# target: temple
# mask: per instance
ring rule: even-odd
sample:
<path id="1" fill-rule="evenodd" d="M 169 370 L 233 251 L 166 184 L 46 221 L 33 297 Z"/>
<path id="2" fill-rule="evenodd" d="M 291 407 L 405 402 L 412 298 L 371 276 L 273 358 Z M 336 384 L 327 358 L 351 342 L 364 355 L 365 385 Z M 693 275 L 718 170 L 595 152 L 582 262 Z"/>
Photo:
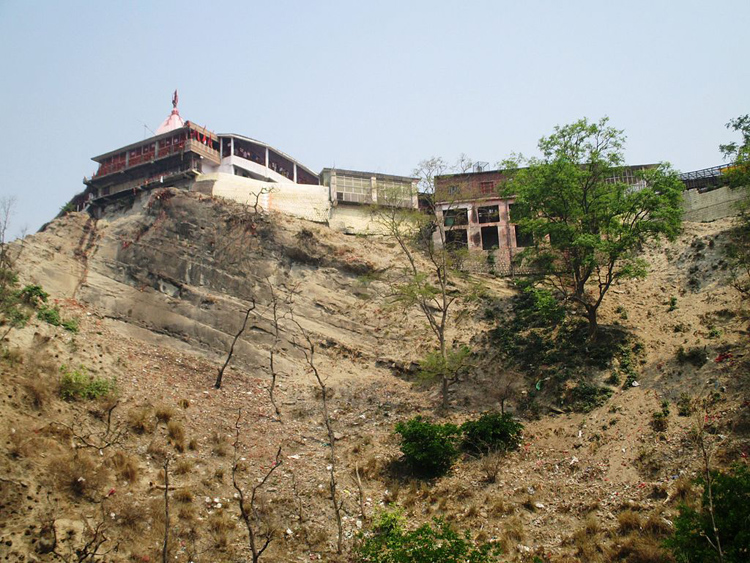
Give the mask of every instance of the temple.
<path id="1" fill-rule="evenodd" d="M 325 223 L 348 232 L 369 232 L 377 228 L 368 216 L 367 206 L 373 203 L 417 208 L 416 178 L 326 168 L 319 175 L 286 154 L 260 141 L 237 134 L 217 134 L 182 118 L 178 108 L 178 95 L 176 90 L 172 99 L 172 111 L 157 129 L 154 136 L 95 157 L 98 168 L 91 178 L 83 178 L 87 189 L 72 200 L 73 205 L 80 209 L 87 207 L 95 213 L 114 202 L 160 186 L 182 188 L 247 203 L 257 198 L 262 208 Z"/>

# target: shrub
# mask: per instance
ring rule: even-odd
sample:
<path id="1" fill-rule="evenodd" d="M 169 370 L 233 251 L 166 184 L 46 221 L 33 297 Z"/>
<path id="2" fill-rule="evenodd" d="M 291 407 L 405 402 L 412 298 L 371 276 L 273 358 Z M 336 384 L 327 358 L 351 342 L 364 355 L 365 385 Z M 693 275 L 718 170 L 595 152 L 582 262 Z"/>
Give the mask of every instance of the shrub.
<path id="1" fill-rule="evenodd" d="M 750 469 L 743 465 L 736 465 L 729 473 L 711 472 L 711 492 L 715 525 L 713 525 L 710 510 L 709 491 L 704 478 L 695 481 L 703 487 L 702 503 L 697 509 L 684 504 L 679 507 L 679 516 L 675 519 L 673 536 L 667 540 L 666 544 L 674 553 L 678 561 L 719 561 L 718 555 L 709 542 L 716 545 L 717 535 L 720 540 L 724 563 L 736 563 L 748 561 L 750 557 L 750 480 Z"/>
<path id="2" fill-rule="evenodd" d="M 64 321 L 62 321 L 61 325 L 63 329 L 72 333 L 78 333 L 79 329 L 79 323 L 78 319 L 71 319 Z"/>
<path id="3" fill-rule="evenodd" d="M 445 474 L 453 464 L 459 455 L 457 444 L 460 432 L 459 427 L 453 424 L 433 424 L 424 420 L 420 415 L 404 423 L 396 424 L 395 430 L 401 437 L 401 450 L 404 455 L 406 462 L 416 474 L 425 477 L 433 477 Z"/>
<path id="4" fill-rule="evenodd" d="M 83 366 L 71 371 L 64 364 L 60 369 L 62 375 L 60 379 L 60 393 L 62 398 L 66 400 L 97 399 L 105 396 L 111 393 L 115 390 L 115 384 L 114 380 L 89 376 Z"/>
<path id="5" fill-rule="evenodd" d="M 496 412 L 486 412 L 478 420 L 465 422 L 460 428 L 464 435 L 463 442 L 463 447 L 472 453 L 480 455 L 495 451 L 508 451 L 517 449 L 521 442 L 521 433 L 524 426 L 509 414 L 503 414 Z"/>
<path id="6" fill-rule="evenodd" d="M 485 563 L 496 561 L 500 551 L 499 547 L 486 543 L 475 544 L 471 539 L 468 531 L 461 535 L 442 519 L 437 518 L 433 520 L 433 525 L 425 524 L 412 531 L 404 531 L 402 516 L 397 513 L 382 514 L 370 533 L 360 537 L 360 542 L 355 549 L 355 561 L 359 563 L 426 563 L 430 562 L 451 563 Z"/>
<path id="7" fill-rule="evenodd" d="M 566 401 L 574 411 L 581 412 L 589 412 L 595 408 L 602 405 L 612 394 L 612 390 L 607 388 L 583 381 L 579 381 L 576 386 L 570 389 L 569 396 Z"/>
<path id="8" fill-rule="evenodd" d="M 41 320 L 50 324 L 54 326 L 60 326 L 62 322 L 60 315 L 59 307 L 51 307 L 43 306 L 38 309 L 37 313 L 37 317 Z"/>
<path id="9" fill-rule="evenodd" d="M 514 306 L 514 310 L 516 314 L 517 321 L 526 328 L 555 326 L 565 319 L 565 310 L 549 290 L 531 286 L 528 282 L 520 282 L 521 296 L 519 296 Z"/>
<path id="10" fill-rule="evenodd" d="M 43 303 L 47 303 L 48 293 L 43 290 L 41 286 L 37 285 L 28 285 L 19 291 L 19 298 L 25 303 L 33 307 L 36 307 Z"/>

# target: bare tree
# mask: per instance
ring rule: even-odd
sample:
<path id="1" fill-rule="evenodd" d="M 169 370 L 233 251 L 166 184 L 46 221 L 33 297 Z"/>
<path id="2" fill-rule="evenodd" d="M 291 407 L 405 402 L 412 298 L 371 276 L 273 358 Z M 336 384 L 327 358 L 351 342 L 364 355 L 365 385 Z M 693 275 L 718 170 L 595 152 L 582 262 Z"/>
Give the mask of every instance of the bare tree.
<path id="1" fill-rule="evenodd" d="M 315 362 L 315 346 L 309 334 L 296 320 L 292 319 L 300 330 L 304 342 L 301 348 L 308 366 L 312 373 L 321 392 L 324 423 L 327 431 L 329 450 L 329 488 L 331 496 L 331 500 L 338 531 L 337 540 L 337 554 L 341 554 L 343 550 L 343 533 L 342 514 L 343 500 L 339 502 L 337 490 L 337 478 L 336 437 L 332 426 L 328 403 L 329 390 L 325 381 L 321 376 Z"/>
<path id="2" fill-rule="evenodd" d="M 257 506 L 258 500 L 258 494 L 276 469 L 282 465 L 283 461 L 281 457 L 282 450 L 281 445 L 277 451 L 274 463 L 257 484 L 252 487 L 248 498 L 237 480 L 240 439 L 241 408 L 239 409 L 235 427 L 234 455 L 232 469 L 232 480 L 233 486 L 237 492 L 240 512 L 248 534 L 248 539 L 253 563 L 257 563 L 270 544 L 273 540 L 275 530 L 263 517 L 260 513 Z"/>
<path id="3" fill-rule="evenodd" d="M 16 198 L 13 196 L 4 196 L 0 198 L 0 267 L 4 268 L 8 268 L 11 266 L 8 253 L 7 244 L 7 233 L 14 211 L 16 203 Z"/>
<path id="4" fill-rule="evenodd" d="M 290 289 L 285 286 L 281 286 L 286 290 L 286 296 L 282 297 L 280 293 L 276 289 L 271 281 L 270 277 L 266 277 L 266 282 L 269 290 L 270 298 L 271 321 L 272 319 L 274 341 L 269 352 L 269 365 L 271 380 L 269 387 L 269 396 L 277 417 L 281 418 L 281 412 L 275 400 L 274 393 L 276 385 L 278 374 L 275 368 L 274 359 L 281 341 L 281 321 L 289 317 L 292 313 L 292 304 L 297 291 L 296 285 Z M 287 309 L 282 311 L 282 307 Z"/>
<path id="5" fill-rule="evenodd" d="M 442 157 L 434 157 L 420 161 L 412 174 L 419 179 L 419 189 L 425 193 L 434 193 L 434 181 L 436 177 L 445 173 L 449 170 L 449 166 Z"/>
<path id="6" fill-rule="evenodd" d="M 256 307 L 255 299 L 254 298 L 250 301 L 253 302 L 246 312 L 241 327 L 235 336 L 230 347 L 226 360 L 222 366 L 218 371 L 218 374 L 214 386 L 218 390 L 221 386 L 224 372 L 228 365 L 232 357 L 236 343 L 243 333 L 245 331 L 248 320 L 250 314 Z"/>

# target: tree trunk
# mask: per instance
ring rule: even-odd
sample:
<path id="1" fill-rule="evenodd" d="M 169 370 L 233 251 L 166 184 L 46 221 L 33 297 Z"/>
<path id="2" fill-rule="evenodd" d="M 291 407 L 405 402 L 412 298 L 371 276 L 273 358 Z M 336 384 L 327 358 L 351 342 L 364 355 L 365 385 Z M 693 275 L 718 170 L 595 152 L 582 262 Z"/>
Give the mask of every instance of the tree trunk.
<path id="1" fill-rule="evenodd" d="M 587 306 L 586 309 L 587 313 L 588 327 L 588 339 L 592 342 L 596 340 L 598 332 L 597 307 Z"/>

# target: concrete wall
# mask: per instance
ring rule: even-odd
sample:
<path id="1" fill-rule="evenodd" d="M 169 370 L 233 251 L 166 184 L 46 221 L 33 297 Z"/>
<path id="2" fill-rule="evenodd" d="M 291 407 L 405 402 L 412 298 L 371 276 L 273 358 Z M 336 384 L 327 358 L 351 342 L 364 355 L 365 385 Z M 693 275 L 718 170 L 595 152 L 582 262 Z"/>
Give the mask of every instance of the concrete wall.
<path id="1" fill-rule="evenodd" d="M 254 204 L 256 195 L 264 188 L 271 189 L 271 193 L 260 195 L 259 202 L 260 207 L 267 211 L 275 211 L 291 215 L 300 218 L 317 222 L 328 222 L 330 213 L 330 205 L 327 187 L 318 185 L 296 184 L 289 182 L 272 183 L 224 173 L 202 174 L 191 189 L 209 195 L 223 197 L 244 204 Z"/>
<path id="2" fill-rule="evenodd" d="M 339 204 L 331 208 L 329 223 L 330 228 L 342 232 L 349 234 L 382 235 L 386 234 L 385 229 L 374 219 L 370 207 L 365 205 L 350 204 L 352 205 Z"/>
<path id="3" fill-rule="evenodd" d="M 707 222 L 738 214 L 737 203 L 747 196 L 747 190 L 738 188 L 734 189 L 726 186 L 702 193 L 696 189 L 684 190 L 683 195 L 684 221 Z"/>

